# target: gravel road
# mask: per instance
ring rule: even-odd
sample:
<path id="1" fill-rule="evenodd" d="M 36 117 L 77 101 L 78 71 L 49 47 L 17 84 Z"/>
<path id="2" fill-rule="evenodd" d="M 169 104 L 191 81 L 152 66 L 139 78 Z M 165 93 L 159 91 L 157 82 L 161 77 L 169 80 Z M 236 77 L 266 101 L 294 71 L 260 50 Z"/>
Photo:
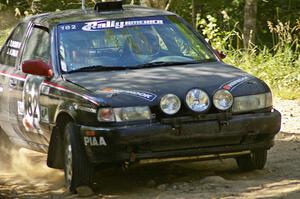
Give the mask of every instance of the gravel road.
<path id="1" fill-rule="evenodd" d="M 281 133 L 277 136 L 275 146 L 269 152 L 268 162 L 264 170 L 245 173 L 241 173 L 233 160 L 214 161 L 190 163 L 173 163 L 161 165 L 149 165 L 132 168 L 125 172 L 114 169 L 108 169 L 100 171 L 97 175 L 97 182 L 94 186 L 94 192 L 92 198 L 126 198 L 130 199 L 139 198 L 167 199 L 170 198 L 187 199 L 200 198 L 204 199 L 217 198 L 231 199 L 236 198 L 286 198 L 291 199 L 300 198 L 300 104 L 296 101 L 275 99 L 275 107 L 281 111 L 283 118 Z M 79 195 L 73 195 L 67 192 L 64 187 L 63 172 L 47 168 L 45 164 L 46 156 L 23 149 L 14 153 L 14 165 L 8 169 L 1 167 L 5 161 L 1 159 L 0 170 L 0 198 L 78 198 L 82 195 L 87 194 L 91 191 L 83 187 L 80 191 Z"/>

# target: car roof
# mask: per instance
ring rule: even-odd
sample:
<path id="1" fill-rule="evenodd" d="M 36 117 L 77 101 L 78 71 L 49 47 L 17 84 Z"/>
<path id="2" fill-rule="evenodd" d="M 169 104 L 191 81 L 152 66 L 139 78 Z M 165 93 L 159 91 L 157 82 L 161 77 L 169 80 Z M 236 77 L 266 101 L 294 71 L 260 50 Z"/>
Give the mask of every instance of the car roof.
<path id="1" fill-rule="evenodd" d="M 30 21 L 37 25 L 43 26 L 49 28 L 61 23 L 69 23 L 74 22 L 89 21 L 105 19 L 129 18 L 134 17 L 144 17 L 168 15 L 175 15 L 174 13 L 163 10 L 156 9 L 139 6 L 129 5 L 124 5 L 123 10 L 117 11 L 112 11 L 98 12 L 93 10 L 95 9 L 88 8 L 84 10 L 79 9 L 67 10 L 55 12 L 36 15 L 27 18 L 26 21 Z"/>

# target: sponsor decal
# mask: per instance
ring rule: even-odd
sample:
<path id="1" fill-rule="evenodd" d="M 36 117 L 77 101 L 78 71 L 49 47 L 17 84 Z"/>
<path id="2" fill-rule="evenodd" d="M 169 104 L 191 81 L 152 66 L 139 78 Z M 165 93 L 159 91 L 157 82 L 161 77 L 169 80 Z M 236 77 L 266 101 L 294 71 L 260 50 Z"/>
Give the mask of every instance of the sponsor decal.
<path id="1" fill-rule="evenodd" d="M 141 91 L 134 91 L 118 89 L 116 89 L 106 88 L 101 91 L 102 92 L 112 94 L 125 94 L 137 97 L 150 101 L 154 101 L 157 97 L 158 96 L 152 93 Z"/>
<path id="2" fill-rule="evenodd" d="M 22 48 L 21 47 L 21 45 L 22 43 L 18 41 L 10 40 L 9 39 L 7 46 L 10 47 L 18 49 Z"/>
<path id="3" fill-rule="evenodd" d="M 120 29 L 126 27 L 136 26 L 153 25 L 160 25 L 164 24 L 164 21 L 162 20 L 157 20 L 153 19 L 155 20 L 141 20 L 123 21 L 113 21 L 115 20 L 109 21 L 103 20 L 99 21 L 89 22 L 85 23 L 85 24 L 82 28 L 83 31 L 95 31 L 103 29 L 110 28 Z"/>
<path id="4" fill-rule="evenodd" d="M 7 54 L 14 57 L 18 57 L 19 52 L 20 51 L 15 49 L 9 48 L 8 48 Z"/>
<path id="5" fill-rule="evenodd" d="M 50 87 L 43 85 L 42 84 L 41 90 L 41 94 L 48 95 L 50 91 Z"/>
<path id="6" fill-rule="evenodd" d="M 86 137 L 85 135 L 84 140 L 84 142 L 85 146 L 89 146 L 87 145 L 94 146 L 107 146 L 107 144 L 104 138 L 102 137 L 96 138 L 98 137 Z"/>
<path id="7" fill-rule="evenodd" d="M 65 31 L 72 30 L 76 30 L 77 28 L 78 27 L 74 24 L 70 24 L 72 25 L 64 25 L 60 26 L 60 28 L 62 31 L 67 30 Z"/>
<path id="8" fill-rule="evenodd" d="M 252 78 L 248 76 L 243 76 L 245 77 L 241 77 L 237 79 L 230 81 L 221 86 L 221 88 L 225 89 L 226 90 L 232 90 L 241 84 L 249 80 L 250 79 Z"/>
<path id="9" fill-rule="evenodd" d="M 49 123 L 49 112 L 47 107 L 41 106 L 41 121 L 46 122 L 44 123 Z"/>
<path id="10" fill-rule="evenodd" d="M 17 102 L 17 107 L 18 115 L 24 115 L 24 102 L 20 101 Z"/>

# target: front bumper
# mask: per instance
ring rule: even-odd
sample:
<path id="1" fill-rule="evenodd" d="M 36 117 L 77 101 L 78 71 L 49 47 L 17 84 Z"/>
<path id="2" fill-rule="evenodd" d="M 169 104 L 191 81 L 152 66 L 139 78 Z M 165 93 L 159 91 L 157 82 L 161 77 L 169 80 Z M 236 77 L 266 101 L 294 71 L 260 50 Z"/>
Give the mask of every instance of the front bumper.
<path id="1" fill-rule="evenodd" d="M 112 127 L 102 128 L 96 127 L 80 126 L 83 144 L 87 153 L 89 160 L 95 164 L 104 163 L 114 163 L 126 161 L 131 161 L 131 162 L 150 159 L 165 159 L 197 156 L 210 157 L 209 159 L 218 158 L 220 154 L 226 155 L 233 154 L 239 155 L 235 152 L 245 152 L 257 149 L 268 149 L 272 147 L 274 143 L 274 136 L 279 132 L 281 123 L 281 116 L 278 111 L 274 110 L 272 112 L 235 115 L 215 114 L 209 117 L 187 117 L 164 119 L 159 122 L 135 125 L 130 125 L 118 127 Z"/>

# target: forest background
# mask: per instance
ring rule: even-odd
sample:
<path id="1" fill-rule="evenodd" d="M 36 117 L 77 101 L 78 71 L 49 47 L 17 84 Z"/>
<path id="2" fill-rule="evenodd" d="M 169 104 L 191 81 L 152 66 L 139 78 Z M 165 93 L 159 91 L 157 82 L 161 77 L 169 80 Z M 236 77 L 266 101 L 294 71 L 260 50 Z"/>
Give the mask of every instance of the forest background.
<path id="1" fill-rule="evenodd" d="M 126 0 L 125 2 L 129 4 L 135 4 L 168 10 L 176 13 L 181 16 L 194 26 L 213 46 L 217 50 L 224 52 L 227 56 L 224 60 L 226 63 L 235 65 L 266 81 L 276 95 L 282 98 L 293 99 L 300 99 L 300 0 L 213 0 L 209 1 L 205 0 Z M 81 0 L 0 0 L 0 47 L 4 44 L 7 37 L 11 30 L 19 20 L 27 16 L 53 11 L 69 9 L 81 8 Z M 86 5 L 92 7 L 96 0 L 86 0 Z"/>

